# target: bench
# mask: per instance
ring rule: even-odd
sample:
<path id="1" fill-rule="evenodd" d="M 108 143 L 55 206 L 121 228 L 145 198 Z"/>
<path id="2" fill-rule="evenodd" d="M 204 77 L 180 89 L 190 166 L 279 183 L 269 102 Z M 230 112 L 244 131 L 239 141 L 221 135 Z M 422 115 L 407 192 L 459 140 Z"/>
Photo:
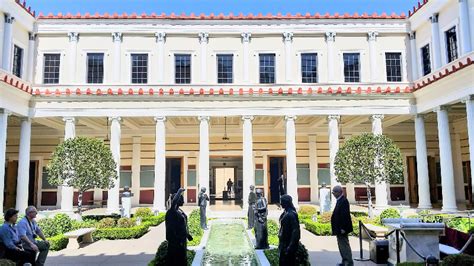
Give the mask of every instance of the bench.
<path id="1" fill-rule="evenodd" d="M 64 234 L 69 240 L 67 247 L 67 249 L 79 249 L 80 247 L 79 243 L 78 242 L 78 238 L 82 236 L 82 243 L 93 243 L 93 240 L 92 233 L 97 229 L 93 228 L 84 228 L 73 231 Z"/>
<path id="2" fill-rule="evenodd" d="M 451 246 L 439 243 L 439 250 L 441 254 L 449 255 L 453 255 L 462 254 L 469 245 L 474 239 L 474 235 L 472 234 L 471 234 L 468 240 L 460 250 L 457 249 Z"/>
<path id="3" fill-rule="evenodd" d="M 385 236 L 388 232 L 388 229 L 384 227 L 377 226 L 372 224 L 364 224 L 364 225 L 370 233 L 371 237 L 380 238 L 385 238 Z M 368 238 L 368 237 L 364 230 L 362 233 L 363 238 Z"/>

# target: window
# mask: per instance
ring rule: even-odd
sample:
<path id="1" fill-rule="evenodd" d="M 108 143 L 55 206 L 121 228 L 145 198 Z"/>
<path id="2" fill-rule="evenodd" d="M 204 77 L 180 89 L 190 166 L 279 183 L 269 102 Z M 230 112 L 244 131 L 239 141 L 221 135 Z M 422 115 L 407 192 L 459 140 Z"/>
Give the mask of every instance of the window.
<path id="1" fill-rule="evenodd" d="M 360 82 L 360 54 L 358 53 L 344 53 L 343 57 L 344 63 L 344 72 L 345 82 Z"/>
<path id="2" fill-rule="evenodd" d="M 260 54 L 259 57 L 260 79 L 260 83 L 268 84 L 271 83 L 275 83 L 275 54 Z"/>
<path id="3" fill-rule="evenodd" d="M 175 57 L 175 83 L 178 84 L 190 84 L 191 82 L 191 55 L 189 54 L 176 54 Z"/>
<path id="4" fill-rule="evenodd" d="M 87 56 L 87 83 L 103 83 L 104 71 L 104 54 L 102 53 L 88 53 Z"/>
<path id="5" fill-rule="evenodd" d="M 217 65 L 218 83 L 232 83 L 233 81 L 233 55 L 231 54 L 220 54 L 222 55 L 217 55 Z"/>
<path id="6" fill-rule="evenodd" d="M 44 54 L 44 60 L 43 79 L 43 83 L 46 84 L 57 84 L 59 83 L 60 61 L 60 54 Z"/>
<path id="7" fill-rule="evenodd" d="M 133 54 L 131 55 L 132 65 L 132 83 L 136 84 L 140 84 L 147 83 L 148 71 L 148 54 Z"/>
<path id="8" fill-rule="evenodd" d="M 386 69 L 387 81 L 390 82 L 400 82 L 402 81 L 401 60 L 401 53 L 386 53 L 385 57 L 386 61 Z"/>
<path id="9" fill-rule="evenodd" d="M 318 82 L 317 67 L 318 62 L 317 57 L 317 53 L 303 53 L 305 54 L 301 54 L 301 67 L 302 79 L 302 83 L 316 83 Z"/>
<path id="10" fill-rule="evenodd" d="M 120 188 L 123 188 L 127 186 L 130 187 L 128 188 L 132 187 L 132 175 L 131 166 L 120 166 Z"/>
<path id="11" fill-rule="evenodd" d="M 448 63 L 449 63 L 457 59 L 458 57 L 457 44 L 456 27 L 454 27 L 445 32 L 446 40 L 447 55 Z"/>
<path id="12" fill-rule="evenodd" d="M 427 75 L 427 74 L 431 73 L 431 65 L 430 52 L 430 48 L 429 44 L 428 44 L 421 48 L 422 66 L 423 75 Z"/>
<path id="13" fill-rule="evenodd" d="M 22 72 L 22 65 L 23 53 L 23 49 L 15 45 L 14 46 L 14 54 L 13 61 L 12 74 L 20 78 L 21 78 Z"/>

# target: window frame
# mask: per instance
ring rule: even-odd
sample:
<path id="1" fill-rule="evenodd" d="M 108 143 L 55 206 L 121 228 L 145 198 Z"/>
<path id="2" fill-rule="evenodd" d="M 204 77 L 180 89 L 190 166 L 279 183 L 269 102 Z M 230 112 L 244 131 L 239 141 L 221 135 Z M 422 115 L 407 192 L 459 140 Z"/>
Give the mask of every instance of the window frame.
<path id="1" fill-rule="evenodd" d="M 362 55 L 364 55 L 364 52 L 359 50 L 344 50 L 346 51 L 341 51 L 340 53 L 342 64 L 341 63 L 342 69 L 341 73 L 342 75 L 342 82 L 345 83 L 361 83 L 362 81 Z M 344 55 L 346 54 L 358 54 L 359 56 L 358 64 L 359 68 L 358 67 L 359 77 L 359 81 L 346 81 L 345 70 L 345 64 Z"/>
<path id="2" fill-rule="evenodd" d="M 132 84 L 149 84 L 150 80 L 150 61 L 151 53 L 147 51 L 129 51 L 128 54 L 130 59 L 128 60 L 130 65 L 129 66 L 129 82 Z M 134 83 L 133 80 L 133 55 L 147 55 L 147 82 L 143 83 Z"/>
<path id="3" fill-rule="evenodd" d="M 384 73 L 386 82 L 392 83 L 396 83 L 405 82 L 406 80 L 406 72 L 407 74 L 405 62 L 406 62 L 404 52 L 399 50 L 385 50 L 387 51 L 383 51 L 384 59 L 385 70 Z M 401 80 L 399 81 L 390 81 L 388 80 L 387 71 L 387 54 L 400 54 L 400 68 Z"/>
<path id="4" fill-rule="evenodd" d="M 63 53 L 60 51 L 45 51 L 40 54 L 40 55 L 42 58 L 41 63 L 42 61 L 41 72 L 42 70 L 41 84 L 48 85 L 60 84 L 61 82 L 61 75 L 62 61 Z M 56 83 L 45 83 L 45 77 L 46 55 L 59 55 L 58 77 L 58 82 Z"/>
<path id="5" fill-rule="evenodd" d="M 173 83 L 177 85 L 187 85 L 192 84 L 193 80 L 193 67 L 194 63 L 193 62 L 193 53 L 189 52 L 174 52 L 172 55 L 173 76 Z M 189 56 L 190 67 L 189 68 L 190 71 L 189 76 L 189 83 L 177 83 L 176 63 L 176 57 L 178 56 L 182 56 L 184 55 Z"/>
<path id="6" fill-rule="evenodd" d="M 427 42 L 420 46 L 420 47 L 418 50 L 419 55 L 420 59 L 420 71 L 421 75 L 419 76 L 423 77 L 432 73 L 433 71 L 433 59 L 432 48 L 432 44 L 431 42 Z M 425 74 L 425 72 L 424 65 L 425 67 L 424 61 L 423 50 L 427 45 L 428 47 L 428 53 L 430 57 L 429 60 L 430 58 L 430 72 L 429 72 Z"/>
<path id="7" fill-rule="evenodd" d="M 279 56 L 277 52 L 275 51 L 258 51 L 256 52 L 257 62 L 257 69 L 258 73 L 257 78 L 258 79 L 257 82 L 259 84 L 266 84 L 264 85 L 271 84 L 277 84 L 277 57 Z M 264 54 L 269 54 L 274 55 L 274 67 L 273 65 L 274 73 L 274 82 L 270 83 L 263 83 L 261 82 L 260 61 L 260 56 Z"/>
<path id="8" fill-rule="evenodd" d="M 311 50 L 309 51 L 300 51 L 298 54 L 299 58 L 298 63 L 298 70 L 301 83 L 306 84 L 314 84 L 319 83 L 321 82 L 320 77 L 320 65 L 321 59 L 320 61 L 321 53 L 320 51 Z M 303 55 L 307 55 L 305 54 L 316 54 L 316 82 L 314 83 L 307 83 L 303 82 L 303 67 L 302 65 Z"/>
<path id="9" fill-rule="evenodd" d="M 455 27 L 456 34 L 457 56 L 458 60 L 461 56 L 462 58 L 461 51 L 461 35 L 460 30 L 459 19 L 457 18 L 453 20 L 452 20 L 440 27 L 440 49 L 442 50 L 441 55 L 442 64 L 444 65 L 449 64 L 448 59 L 447 45 L 446 32 L 447 31 L 454 27 Z"/>
<path id="10" fill-rule="evenodd" d="M 21 79 L 23 79 L 23 75 L 25 74 L 24 67 L 25 69 L 25 48 L 21 45 L 17 43 L 13 42 L 15 43 L 12 43 L 12 49 L 11 56 L 12 54 L 10 67 L 11 69 L 11 74 Z M 19 75 L 15 75 L 14 71 L 15 61 L 16 63 L 15 57 L 15 53 L 16 47 L 19 49 L 21 49 L 21 55 L 20 62 Z"/>
<path id="11" fill-rule="evenodd" d="M 106 52 L 102 51 L 96 51 L 90 50 L 92 51 L 84 51 L 85 53 L 85 83 L 87 84 L 102 84 L 106 83 L 106 78 L 105 80 L 106 74 L 106 56 L 107 56 Z M 89 75 L 89 54 L 102 54 L 102 65 L 103 69 L 102 78 L 102 82 L 100 83 L 90 83 L 88 75 Z"/>
<path id="12" fill-rule="evenodd" d="M 235 82 L 235 54 L 231 52 L 228 53 L 224 52 L 217 52 L 216 54 L 215 52 L 216 64 L 216 83 L 225 85 L 228 84 L 234 84 Z M 219 56 L 230 56 L 231 58 L 232 67 L 231 78 L 231 82 L 229 83 L 225 83 L 219 82 Z"/>
<path id="13" fill-rule="evenodd" d="M 460 58 L 459 40 L 458 27 L 457 25 L 453 25 L 452 27 L 448 27 L 448 29 L 444 30 L 443 33 L 443 38 L 444 38 L 443 42 L 444 44 L 445 64 L 448 64 Z M 451 50 L 448 41 L 449 41 L 447 35 L 449 31 L 453 30 L 454 29 L 455 42 L 455 46 L 456 58 L 450 61 L 450 52 Z"/>

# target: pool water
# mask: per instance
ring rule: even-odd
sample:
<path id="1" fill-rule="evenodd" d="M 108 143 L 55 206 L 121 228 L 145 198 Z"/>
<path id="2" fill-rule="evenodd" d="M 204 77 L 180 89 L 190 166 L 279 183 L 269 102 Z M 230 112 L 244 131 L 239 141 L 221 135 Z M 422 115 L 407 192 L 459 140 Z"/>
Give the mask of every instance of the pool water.
<path id="1" fill-rule="evenodd" d="M 259 264 L 252 244 L 251 244 L 244 227 L 240 222 L 234 222 L 226 221 L 224 222 L 216 221 L 212 224 L 208 241 L 206 245 L 205 252 L 202 263 L 203 266 L 214 265 L 224 266 L 235 265 L 258 266 Z"/>

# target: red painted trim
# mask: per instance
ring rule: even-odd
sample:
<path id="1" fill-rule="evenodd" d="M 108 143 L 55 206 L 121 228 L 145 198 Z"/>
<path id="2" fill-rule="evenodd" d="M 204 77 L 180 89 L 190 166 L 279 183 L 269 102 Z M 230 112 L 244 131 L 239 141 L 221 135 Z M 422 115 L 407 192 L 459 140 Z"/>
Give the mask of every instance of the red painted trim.
<path id="1" fill-rule="evenodd" d="M 0 77 L 0 82 L 3 82 L 7 84 L 20 90 L 29 94 L 33 94 L 33 89 L 27 84 L 21 80 L 14 76 L 6 73 L 1 73 L 4 75 L 1 79 Z"/>
<path id="2" fill-rule="evenodd" d="M 415 6 L 413 6 L 412 10 L 410 10 L 408 11 L 409 17 L 413 16 L 416 13 L 422 8 L 430 1 L 428 0 L 424 0 L 421 2 L 417 2 L 419 3 Z"/>
<path id="3" fill-rule="evenodd" d="M 33 17 L 35 17 L 36 12 L 33 10 L 32 10 L 31 6 L 27 6 L 27 5 L 26 1 L 21 2 L 20 0 L 15 0 L 15 4 L 16 3 L 26 12 Z"/>

